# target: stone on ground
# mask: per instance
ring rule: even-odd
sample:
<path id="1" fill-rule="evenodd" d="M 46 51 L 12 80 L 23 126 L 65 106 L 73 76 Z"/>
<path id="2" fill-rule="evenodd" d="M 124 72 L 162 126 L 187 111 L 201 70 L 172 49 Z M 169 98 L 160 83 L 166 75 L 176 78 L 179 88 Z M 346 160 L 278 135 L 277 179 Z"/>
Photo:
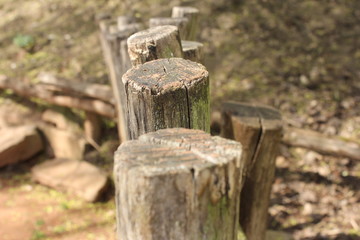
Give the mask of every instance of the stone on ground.
<path id="1" fill-rule="evenodd" d="M 36 154 L 43 150 L 44 146 L 42 139 L 40 135 L 35 126 L 31 125 L 26 125 L 24 126 L 15 127 L 11 127 L 5 128 L 0 130 L 0 167 L 10 164 L 16 163 L 22 161 L 27 160 Z"/>
<path id="2" fill-rule="evenodd" d="M 64 130 L 53 126 L 49 124 L 41 124 L 40 127 L 50 144 L 56 158 L 64 158 L 68 159 L 81 160 L 84 154 L 86 142 L 83 136 L 76 132 L 74 132 L 69 129 Z"/>
<path id="3" fill-rule="evenodd" d="M 53 160 L 49 160 L 33 167 L 31 171 L 33 179 L 41 184 L 51 187 L 57 190 L 64 191 L 77 196 L 89 202 L 93 202 L 99 199 L 105 191 L 108 185 L 108 177 L 104 172 L 95 166 L 85 161 L 77 161 L 65 159 L 55 159 Z"/>

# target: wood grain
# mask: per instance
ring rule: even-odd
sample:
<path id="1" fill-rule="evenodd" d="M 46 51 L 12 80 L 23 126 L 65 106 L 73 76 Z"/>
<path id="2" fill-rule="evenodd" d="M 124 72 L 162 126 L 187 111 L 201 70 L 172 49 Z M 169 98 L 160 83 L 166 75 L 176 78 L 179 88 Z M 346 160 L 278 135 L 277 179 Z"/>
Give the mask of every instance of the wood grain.
<path id="1" fill-rule="evenodd" d="M 222 118 L 222 128 L 221 132 L 222 136 L 241 142 L 243 146 L 244 154 L 243 152 L 245 166 L 244 169 L 246 174 L 243 188 L 241 192 L 240 217 L 240 223 L 248 239 L 255 240 L 264 240 L 267 226 L 267 219 L 270 196 L 275 170 L 275 160 L 282 135 L 282 122 L 280 113 L 276 110 L 270 107 L 251 104 L 232 102 L 223 103 Z"/>
<path id="2" fill-rule="evenodd" d="M 208 73 L 203 65 L 179 58 L 171 58 L 167 59 L 161 59 L 152 61 L 131 69 L 123 77 L 123 82 L 125 86 L 127 95 L 128 121 L 128 126 L 130 133 L 130 138 L 135 139 L 142 134 L 160 129 L 176 127 L 199 129 L 209 132 L 210 113 L 209 112 L 209 80 Z"/>
<path id="3" fill-rule="evenodd" d="M 118 239 L 127 240 L 147 240 L 151 239 L 164 240 L 185 240 L 214 239 L 233 240 L 237 239 L 239 198 L 240 194 L 241 158 L 241 144 L 218 137 L 212 137 L 208 134 L 198 130 L 182 129 L 165 129 L 143 135 L 139 139 L 123 143 L 115 153 L 115 166 L 114 170 L 116 190 L 117 220 L 117 233 Z"/>
<path id="4" fill-rule="evenodd" d="M 167 26 L 160 26 L 147 29 L 136 33 L 129 37 L 127 42 L 128 46 L 128 50 L 132 65 L 135 66 L 142 64 L 149 61 L 162 58 L 181 57 L 183 56 L 179 32 L 178 28 L 175 26 L 165 25 Z"/>

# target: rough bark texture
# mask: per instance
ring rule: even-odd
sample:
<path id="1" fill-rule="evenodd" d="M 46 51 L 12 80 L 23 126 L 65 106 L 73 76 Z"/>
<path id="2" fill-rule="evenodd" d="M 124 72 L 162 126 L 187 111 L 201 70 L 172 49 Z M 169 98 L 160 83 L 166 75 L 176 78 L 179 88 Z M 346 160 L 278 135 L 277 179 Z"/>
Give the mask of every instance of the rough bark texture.
<path id="1" fill-rule="evenodd" d="M 114 170 L 116 190 L 117 220 L 117 238 L 123 240 L 198 240 L 202 239 L 213 240 L 237 240 L 238 222 L 238 212 L 240 192 L 241 160 L 241 145 L 233 141 L 226 140 L 219 137 L 213 137 L 199 130 L 181 129 L 166 129 L 144 135 L 137 140 L 125 142 L 119 148 L 115 154 L 115 166 Z"/>
<path id="2" fill-rule="evenodd" d="M 186 36 L 184 36 L 183 40 L 196 40 L 197 30 L 198 26 L 199 10 L 195 8 L 191 7 L 185 7 L 177 6 L 172 8 L 172 17 L 174 18 L 185 17 L 189 19 L 189 21 L 187 25 L 188 30 L 187 31 L 188 35 Z"/>
<path id="3" fill-rule="evenodd" d="M 337 156 L 346 157 L 356 160 L 360 160 L 360 145 L 352 141 L 346 141 L 339 138 L 326 136 L 317 132 L 309 130 L 293 128 L 285 128 L 283 142 L 288 145 L 292 146 L 305 148 L 309 149 L 325 154 L 333 155 Z"/>
<path id="4" fill-rule="evenodd" d="M 282 124 L 281 117 L 278 111 L 269 107 L 239 103 L 230 102 L 223 105 L 222 120 L 222 136 L 236 140 L 242 143 L 244 151 L 246 175 L 244 186 L 241 192 L 240 217 L 240 222 L 245 234 L 249 240 L 264 240 L 267 226 L 267 219 L 270 196 L 275 170 L 275 161 L 282 133 Z"/>
<path id="5" fill-rule="evenodd" d="M 202 63 L 203 61 L 203 44 L 198 42 L 190 41 L 181 41 L 182 46 L 183 50 L 183 55 L 184 59 L 187 59 L 195 62 Z"/>
<path id="6" fill-rule="evenodd" d="M 179 58 L 170 58 L 168 59 L 160 59 L 146 63 L 130 70 L 123 76 L 123 81 L 125 85 L 127 95 L 128 123 L 131 139 L 135 139 L 142 134 L 160 129 L 176 127 L 190 128 L 204 130 L 209 132 L 210 111 L 209 98 L 209 82 L 208 73 L 203 65 Z"/>
<path id="7" fill-rule="evenodd" d="M 136 66 L 152 60 L 163 58 L 182 57 L 182 49 L 178 27 L 174 26 L 167 25 L 165 26 L 160 26 L 141 31 L 134 34 L 128 38 L 128 50 L 130 57 L 132 65 Z"/>
<path id="8" fill-rule="evenodd" d="M 156 18 L 150 18 L 149 20 L 149 24 L 150 28 L 159 26 L 170 25 L 178 27 L 181 39 L 186 38 L 188 35 L 187 30 L 188 32 L 188 28 L 187 25 L 189 21 L 188 18 L 182 17 L 177 18 L 163 17 L 160 17 Z"/>
<path id="9" fill-rule="evenodd" d="M 130 20 L 124 17 L 122 21 L 120 18 L 116 27 L 113 33 L 110 32 L 110 27 L 105 22 L 101 22 L 100 25 L 101 34 L 100 35 L 101 43 L 105 60 L 109 70 L 110 78 L 114 96 L 116 103 L 118 130 L 119 137 L 120 141 L 124 141 L 128 139 L 128 131 L 126 125 L 127 120 L 125 104 L 125 91 L 124 86 L 121 80 L 122 76 L 131 66 L 131 65 L 127 50 L 127 38 L 132 34 L 139 30 L 140 26 L 137 24 L 132 24 L 126 25 Z"/>

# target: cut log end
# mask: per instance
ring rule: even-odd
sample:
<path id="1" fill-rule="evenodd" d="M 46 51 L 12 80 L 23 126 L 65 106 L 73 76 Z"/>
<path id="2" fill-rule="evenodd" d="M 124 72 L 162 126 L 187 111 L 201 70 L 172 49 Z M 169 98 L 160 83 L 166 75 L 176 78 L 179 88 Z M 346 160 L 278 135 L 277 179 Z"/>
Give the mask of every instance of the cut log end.
<path id="1" fill-rule="evenodd" d="M 182 57 L 182 50 L 178 27 L 174 26 L 166 25 L 151 28 L 136 33 L 129 37 L 127 42 L 128 44 L 128 50 L 131 61 L 134 66 L 153 60 L 161 58 Z"/>
<path id="2" fill-rule="evenodd" d="M 125 240 L 136 239 L 167 239 L 171 240 L 180 239 L 211 239 L 216 236 L 222 236 L 226 239 L 232 240 L 237 239 L 237 219 L 240 189 L 241 173 L 240 163 L 241 157 L 241 147 L 239 143 L 211 136 L 201 131 L 185 129 L 166 129 L 140 136 L 139 140 L 124 142 L 115 153 L 115 165 L 114 172 L 115 176 L 117 211 L 117 224 L 118 236 Z"/>
<path id="3" fill-rule="evenodd" d="M 172 10 L 172 17 L 187 17 L 185 16 L 196 14 L 196 15 L 199 14 L 199 10 L 197 8 L 185 6 L 174 6 Z"/>
<path id="4" fill-rule="evenodd" d="M 184 59 L 187 59 L 192 61 L 201 63 L 203 59 L 202 60 L 203 50 L 203 44 L 199 42 L 191 41 L 181 41 L 182 47 L 183 47 L 183 51 Z"/>
<path id="5" fill-rule="evenodd" d="M 129 118 L 128 123 L 131 139 L 135 139 L 142 134 L 160 129 L 181 127 L 204 130 L 209 132 L 210 113 L 209 94 L 209 83 L 208 72 L 201 64 L 178 58 L 155 60 L 144 64 L 130 70 L 123 76 L 123 81 L 126 89 L 127 97 L 128 114 Z"/>
<path id="6" fill-rule="evenodd" d="M 208 72 L 204 66 L 200 64 L 179 58 L 170 58 L 168 59 L 160 59 L 146 63 L 130 70 L 123 76 L 123 83 L 130 86 L 135 89 L 143 92 L 148 91 L 153 95 L 173 90 L 176 88 L 189 88 L 200 82 L 208 80 Z"/>

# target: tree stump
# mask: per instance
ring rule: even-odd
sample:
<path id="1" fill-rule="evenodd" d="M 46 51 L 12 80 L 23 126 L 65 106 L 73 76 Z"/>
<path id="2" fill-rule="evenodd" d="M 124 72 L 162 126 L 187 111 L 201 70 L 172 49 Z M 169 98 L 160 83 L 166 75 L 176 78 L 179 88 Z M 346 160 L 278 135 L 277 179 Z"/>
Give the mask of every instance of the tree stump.
<path id="1" fill-rule="evenodd" d="M 149 21 L 149 27 L 151 28 L 159 26 L 170 25 L 178 27 L 181 39 L 185 39 L 188 35 L 187 31 L 188 31 L 187 25 L 189 21 L 188 18 L 184 17 L 175 18 L 167 17 L 158 17 L 156 18 L 150 18 Z"/>
<path id="2" fill-rule="evenodd" d="M 167 26 L 160 26 L 152 28 L 142 31 L 136 33 L 129 37 L 127 42 L 128 46 L 128 50 L 132 65 L 135 66 L 142 64 L 149 61 L 162 58 L 181 57 L 183 56 L 179 32 L 178 28 L 175 26 L 165 25 Z"/>
<path id="3" fill-rule="evenodd" d="M 128 139 L 128 133 L 126 125 L 127 119 L 125 105 L 125 91 L 124 86 L 121 80 L 122 76 L 131 66 L 130 59 L 127 50 L 127 38 L 132 34 L 140 30 L 140 25 L 131 23 L 130 19 L 126 17 L 118 17 L 118 25 L 113 28 L 113 31 L 110 30 L 110 26 L 105 22 L 100 22 L 100 37 L 104 58 L 109 70 L 110 80 L 112 86 L 114 97 L 116 102 L 115 104 L 117 112 L 117 119 L 118 131 L 120 142 L 124 141 Z"/>
<path id="4" fill-rule="evenodd" d="M 128 141 L 122 144 L 115 154 L 115 165 L 114 170 L 116 191 L 117 219 L 117 236 L 119 240 L 197 240 L 201 239 L 236 240 L 238 232 L 238 213 L 242 170 L 241 155 L 241 144 L 218 137 L 213 137 L 199 130 L 187 129 L 165 129 L 143 135 L 138 140 Z"/>
<path id="5" fill-rule="evenodd" d="M 128 126 L 130 133 L 130 138 L 135 139 L 142 134 L 160 129 L 178 127 L 197 129 L 203 130 L 209 132 L 210 113 L 209 88 L 209 80 L 208 73 L 203 65 L 179 58 L 158 59 L 130 69 L 123 77 L 123 82 L 125 86 L 127 98 L 128 120 Z"/>
<path id="6" fill-rule="evenodd" d="M 264 240 L 267 226 L 267 219 L 270 196 L 275 170 L 275 160 L 282 135 L 282 123 L 280 113 L 276 110 L 269 107 L 240 103 L 228 102 L 223 104 L 222 113 L 222 123 L 221 136 L 239 141 L 243 146 L 243 158 L 245 166 L 246 179 L 241 193 L 240 216 L 240 223 L 246 235 L 249 240 Z"/>
<path id="7" fill-rule="evenodd" d="M 190 60 L 195 62 L 202 63 L 203 61 L 203 44 L 199 42 L 191 41 L 181 41 L 183 51 L 183 55 L 184 59 Z"/>
<path id="8" fill-rule="evenodd" d="M 191 7 L 175 6 L 172 10 L 172 17 L 174 18 L 185 17 L 189 19 L 189 21 L 187 25 L 187 31 L 185 31 L 189 34 L 186 36 L 184 36 L 183 40 L 196 40 L 197 30 L 198 26 L 199 10 L 195 8 Z"/>

